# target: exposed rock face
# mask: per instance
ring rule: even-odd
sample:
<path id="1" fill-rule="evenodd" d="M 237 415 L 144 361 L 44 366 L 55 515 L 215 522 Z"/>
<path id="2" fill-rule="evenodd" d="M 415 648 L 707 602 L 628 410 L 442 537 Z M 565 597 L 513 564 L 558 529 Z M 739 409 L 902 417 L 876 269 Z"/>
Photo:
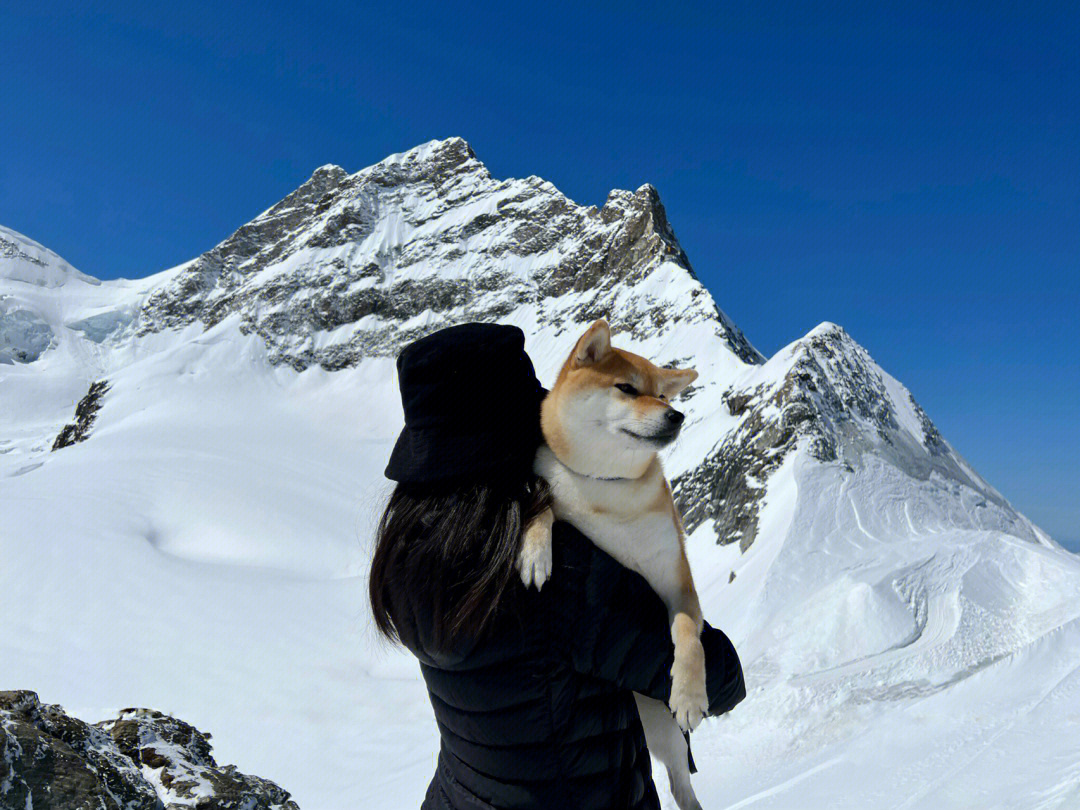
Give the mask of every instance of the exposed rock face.
<path id="1" fill-rule="evenodd" d="M 143 778 L 137 763 L 119 753 L 107 732 L 68 716 L 59 706 L 41 704 L 35 693 L 24 691 L 0 692 L 0 808 L 63 808 L 67 810 L 161 808 L 153 787 Z"/>
<path id="2" fill-rule="evenodd" d="M 319 169 L 303 186 L 189 265 L 145 303 L 138 328 L 143 333 L 200 321 L 210 326 L 233 314 L 239 316 L 242 329 L 258 333 L 271 349 L 272 359 L 301 369 L 316 363 L 330 370 L 355 365 L 362 357 L 392 354 L 410 340 L 454 322 L 498 320 L 523 307 L 532 307 L 538 324 L 583 324 L 604 315 L 616 328 L 639 334 L 669 329 L 673 321 L 714 321 L 716 334 L 743 360 L 756 363 L 761 357 L 715 305 L 706 290 L 695 280 L 654 188 L 646 184 L 635 192 L 613 191 L 602 208 L 578 206 L 540 178 L 500 181 L 493 179 L 463 140 L 455 138 L 412 149 L 352 175 L 333 165 Z M 673 266 L 693 280 L 691 293 L 675 307 L 663 299 L 664 274 Z"/>
<path id="3" fill-rule="evenodd" d="M 268 780 L 239 773 L 233 765 L 218 766 L 211 753 L 210 736 L 179 720 L 149 709 L 124 709 L 117 719 L 98 723 L 99 727 L 109 733 L 122 754 L 143 766 L 143 773 L 154 771 L 149 777 L 159 795 L 168 796 L 166 808 L 176 805 L 215 808 L 241 808 L 253 810 L 296 810 L 296 804 L 290 800 L 289 793 Z"/>
<path id="4" fill-rule="evenodd" d="M 125 709 L 117 719 L 91 725 L 67 715 L 60 706 L 41 704 L 36 694 L 28 691 L 0 692 L 0 808 L 6 810 L 178 810 L 185 807 L 206 810 L 299 810 L 287 792 L 270 781 L 238 773 L 233 766 L 218 766 L 211 754 L 210 738 L 184 722 L 147 709 Z"/>
<path id="5" fill-rule="evenodd" d="M 11 259 L 18 259 L 42 267 L 46 266 L 46 262 L 42 258 L 30 254 L 23 250 L 15 240 L 6 238 L 0 233 L 0 258 Z"/>
<path id="6" fill-rule="evenodd" d="M 56 438 L 52 446 L 53 451 L 60 449 L 85 440 L 88 436 L 91 428 L 101 407 L 101 401 L 104 394 L 109 388 L 108 382 L 104 380 L 93 382 L 85 396 L 81 399 L 76 408 L 75 421 L 64 426 Z"/>

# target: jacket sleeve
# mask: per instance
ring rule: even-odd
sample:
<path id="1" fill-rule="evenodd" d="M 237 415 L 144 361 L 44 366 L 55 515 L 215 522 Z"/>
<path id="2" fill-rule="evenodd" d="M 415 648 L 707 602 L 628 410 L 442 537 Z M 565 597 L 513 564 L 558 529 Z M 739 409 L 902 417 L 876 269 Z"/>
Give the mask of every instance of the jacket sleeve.
<path id="1" fill-rule="evenodd" d="M 598 548 L 569 524 L 557 521 L 553 530 L 553 574 L 543 591 L 553 608 L 554 629 L 569 654 L 575 670 L 665 702 L 670 698 L 673 645 L 666 606 L 641 575 L 626 568 Z M 720 714 L 732 707 L 745 695 L 741 669 L 734 647 L 722 632 L 707 626 L 702 638 L 706 656 L 707 691 L 711 714 Z"/>
<path id="2" fill-rule="evenodd" d="M 724 633 L 705 622 L 701 638 L 705 653 L 706 663 L 706 688 L 709 706 L 708 716 L 717 716 L 729 711 L 746 697 L 746 692 L 741 663 L 733 645 Z"/>

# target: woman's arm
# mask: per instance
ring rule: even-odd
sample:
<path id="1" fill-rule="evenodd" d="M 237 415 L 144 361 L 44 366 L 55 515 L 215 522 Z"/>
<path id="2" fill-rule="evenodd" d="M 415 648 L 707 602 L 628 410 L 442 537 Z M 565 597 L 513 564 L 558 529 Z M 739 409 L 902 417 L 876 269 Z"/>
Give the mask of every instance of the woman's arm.
<path id="1" fill-rule="evenodd" d="M 643 577 L 619 564 L 566 522 L 556 522 L 553 529 L 553 572 L 542 593 L 554 622 L 554 633 L 564 640 L 575 668 L 582 672 L 667 703 L 670 697 L 673 650 L 667 609 Z M 742 671 L 736 651 L 726 635 L 706 624 L 701 640 L 705 651 L 709 715 L 727 712 L 745 696 Z"/>

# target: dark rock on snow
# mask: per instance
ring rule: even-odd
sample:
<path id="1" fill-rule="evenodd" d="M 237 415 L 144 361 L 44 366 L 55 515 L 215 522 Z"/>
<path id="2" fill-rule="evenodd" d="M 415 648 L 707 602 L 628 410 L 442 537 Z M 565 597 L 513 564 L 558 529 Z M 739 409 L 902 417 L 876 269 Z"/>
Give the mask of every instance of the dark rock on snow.
<path id="1" fill-rule="evenodd" d="M 233 765 L 218 766 L 211 753 L 210 737 L 182 721 L 148 709 L 124 709 L 117 718 L 92 725 L 67 715 L 60 706 L 41 703 L 34 691 L 0 691 L 0 810 L 175 810 L 193 808 L 200 810 L 299 810 L 289 793 L 268 780 L 239 773 Z"/>
<path id="2" fill-rule="evenodd" d="M 93 383 L 86 394 L 78 404 L 76 408 L 75 421 L 64 426 L 53 443 L 52 450 L 57 450 L 85 440 L 101 407 L 101 398 L 109 388 L 108 381 L 102 380 Z"/>

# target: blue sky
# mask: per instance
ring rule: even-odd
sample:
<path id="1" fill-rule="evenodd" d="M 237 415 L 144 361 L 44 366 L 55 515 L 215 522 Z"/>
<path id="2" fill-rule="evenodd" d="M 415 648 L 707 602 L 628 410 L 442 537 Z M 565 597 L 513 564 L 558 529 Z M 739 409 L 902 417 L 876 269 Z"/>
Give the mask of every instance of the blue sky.
<path id="1" fill-rule="evenodd" d="M 495 176 L 541 175 L 578 202 L 601 204 L 610 188 L 655 184 L 693 265 L 718 301 L 763 352 L 770 354 L 825 319 L 840 323 L 911 390 L 950 441 L 1011 501 L 1063 542 L 1080 545 L 1080 436 L 1076 406 L 1080 386 L 1080 14 L 1074 4 L 739 4 L 499 4 L 213 3 L 56 5 L 6 3 L 0 33 L 0 222 L 50 246 L 82 270 L 103 278 L 144 275 L 194 257 L 293 189 L 325 162 L 355 170 L 431 138 L 463 135 Z"/>

